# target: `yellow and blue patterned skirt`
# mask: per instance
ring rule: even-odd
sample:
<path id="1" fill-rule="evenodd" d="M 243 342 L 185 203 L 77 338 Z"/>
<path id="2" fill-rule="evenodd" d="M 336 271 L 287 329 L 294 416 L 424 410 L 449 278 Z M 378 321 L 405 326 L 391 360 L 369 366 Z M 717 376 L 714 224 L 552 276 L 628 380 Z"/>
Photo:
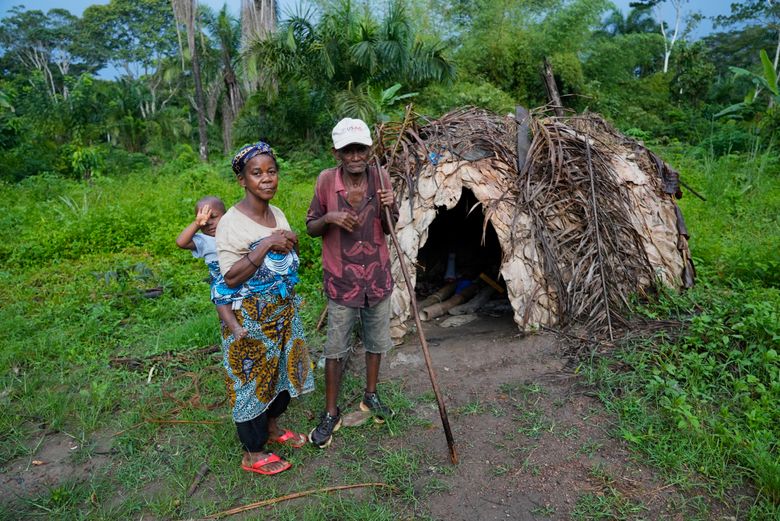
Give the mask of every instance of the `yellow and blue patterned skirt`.
<path id="1" fill-rule="evenodd" d="M 222 327 L 223 365 L 227 373 L 226 382 L 235 422 L 243 422 L 251 420 L 261 415 L 280 392 L 288 391 L 293 398 L 314 389 L 313 370 L 304 336 L 302 324 L 298 313 L 300 298 L 293 293 L 283 297 L 277 293 L 248 295 L 243 298 L 241 310 L 234 310 L 238 321 L 249 333 L 245 338 L 236 341 L 230 329 Z"/>

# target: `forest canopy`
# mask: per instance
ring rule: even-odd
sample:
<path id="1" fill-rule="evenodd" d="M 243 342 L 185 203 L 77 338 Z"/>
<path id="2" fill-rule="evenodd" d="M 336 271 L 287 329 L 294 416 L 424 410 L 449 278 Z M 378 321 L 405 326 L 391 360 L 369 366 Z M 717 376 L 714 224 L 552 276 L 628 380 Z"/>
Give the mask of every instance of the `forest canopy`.
<path id="1" fill-rule="evenodd" d="M 238 18 L 225 7 L 217 11 L 194 0 L 110 0 L 107 4 L 89 6 L 79 17 L 64 9 L 34 10 L 13 6 L 0 21 L 0 161 L 3 180 L 12 182 L 46 172 L 74 178 L 119 174 L 182 155 L 223 156 L 239 145 L 262 136 L 281 149 L 322 150 L 331 124 L 341 116 L 361 117 L 374 124 L 398 116 L 407 102 L 415 102 L 418 112 L 436 117 L 457 106 L 472 105 L 498 111 L 510 111 L 517 103 L 531 108 L 548 103 L 541 73 L 543 60 L 550 61 L 566 108 L 598 112 L 635 137 L 709 143 L 717 154 L 767 146 L 778 124 L 777 89 L 780 7 L 774 2 L 752 1 L 735 4 L 731 13 L 714 19 L 717 31 L 697 41 L 689 36 L 700 18 L 686 2 L 679 2 L 678 20 L 664 21 L 655 16 L 658 1 L 635 2 L 626 14 L 605 0 L 390 0 L 381 3 L 352 0 L 307 1 L 282 19 L 274 0 L 245 0 Z M 115 73 L 111 79 L 98 74 L 107 66 Z"/>

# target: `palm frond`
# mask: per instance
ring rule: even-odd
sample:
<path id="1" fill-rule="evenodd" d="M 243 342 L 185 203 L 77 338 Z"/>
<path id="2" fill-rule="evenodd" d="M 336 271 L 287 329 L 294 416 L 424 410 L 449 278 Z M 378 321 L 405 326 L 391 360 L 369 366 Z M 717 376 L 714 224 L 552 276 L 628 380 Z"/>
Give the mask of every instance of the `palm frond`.
<path id="1" fill-rule="evenodd" d="M 336 110 L 340 115 L 348 117 L 359 118 L 370 122 L 376 120 L 378 116 L 376 103 L 371 96 L 367 85 L 354 86 L 350 85 L 348 89 L 338 92 L 335 97 L 335 102 Z"/>
<path id="2" fill-rule="evenodd" d="M 645 248 L 653 239 L 642 235 L 643 228 L 636 224 L 636 201 L 619 179 L 613 163 L 617 148 L 632 153 L 641 146 L 621 135 L 597 115 L 550 117 L 541 109 L 530 120 L 531 144 L 521 170 L 518 166 L 516 120 L 473 108 L 452 111 L 434 122 L 414 114 L 400 123 L 389 123 L 380 127 L 377 141 L 378 151 L 391 175 L 402 180 L 413 208 L 419 175 L 427 168 L 441 168 L 444 163 L 473 164 L 489 169 L 494 177 L 509 179 L 513 186 L 502 198 L 514 201 L 515 212 L 531 223 L 528 235 L 513 237 L 511 241 L 530 242 L 540 255 L 548 297 L 556 300 L 555 307 L 559 324 L 583 323 L 592 332 L 611 330 L 614 324 L 623 322 L 631 294 L 643 294 L 653 289 L 656 275 Z M 669 170 L 659 158 L 644 163 L 642 167 L 652 188 L 648 194 L 657 199 L 656 205 L 674 205 L 669 196 L 676 191 L 676 176 L 663 174 Z M 677 241 L 677 247 L 682 259 L 689 257 L 686 241 Z M 679 218 L 677 224 L 667 223 L 673 233 L 681 234 Z"/>

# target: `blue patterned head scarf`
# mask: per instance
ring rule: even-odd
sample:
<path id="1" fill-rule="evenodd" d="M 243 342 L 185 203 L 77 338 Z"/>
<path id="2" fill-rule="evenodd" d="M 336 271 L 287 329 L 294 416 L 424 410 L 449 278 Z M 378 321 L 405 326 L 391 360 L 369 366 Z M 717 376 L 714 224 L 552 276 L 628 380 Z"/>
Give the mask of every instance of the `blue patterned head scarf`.
<path id="1" fill-rule="evenodd" d="M 267 143 L 260 141 L 253 144 L 243 146 L 235 155 L 232 161 L 232 168 L 235 174 L 239 176 L 248 161 L 259 154 L 269 154 L 275 161 L 275 157 L 271 148 Z"/>

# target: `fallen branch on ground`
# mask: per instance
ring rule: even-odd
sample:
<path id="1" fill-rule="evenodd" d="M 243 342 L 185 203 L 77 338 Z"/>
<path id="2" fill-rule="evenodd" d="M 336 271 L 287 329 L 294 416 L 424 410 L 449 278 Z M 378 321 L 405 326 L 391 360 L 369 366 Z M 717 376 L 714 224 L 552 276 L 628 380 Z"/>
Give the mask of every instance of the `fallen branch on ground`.
<path id="1" fill-rule="evenodd" d="M 203 463 L 196 474 L 194 479 L 192 483 L 187 492 L 187 497 L 191 497 L 206 475 L 209 471 L 209 467 L 207 463 Z"/>
<path id="2" fill-rule="evenodd" d="M 113 367 L 124 367 L 128 369 L 138 369 L 143 367 L 150 362 L 152 364 L 164 361 L 187 361 L 194 357 L 221 351 L 220 345 L 213 345 L 203 348 L 181 352 L 176 352 L 170 351 L 156 355 L 152 355 L 145 357 L 112 357 L 108 363 Z"/>
<path id="3" fill-rule="evenodd" d="M 270 505 L 319 493 L 326 493 L 357 488 L 374 487 L 381 487 L 394 488 L 386 483 L 376 482 L 357 484 L 330 487 L 319 489 L 314 489 L 290 494 L 276 498 L 272 498 L 216 513 L 204 519 L 219 519 L 224 517 Z"/>

